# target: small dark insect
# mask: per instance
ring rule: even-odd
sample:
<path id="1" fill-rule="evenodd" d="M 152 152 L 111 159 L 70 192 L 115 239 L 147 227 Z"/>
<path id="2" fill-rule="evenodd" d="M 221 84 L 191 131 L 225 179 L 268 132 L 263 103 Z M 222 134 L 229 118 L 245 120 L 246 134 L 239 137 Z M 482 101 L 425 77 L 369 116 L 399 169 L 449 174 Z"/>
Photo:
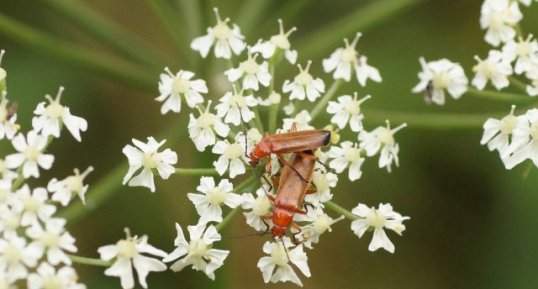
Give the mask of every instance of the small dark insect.
<path id="1" fill-rule="evenodd" d="M 16 114 L 18 106 L 17 102 L 13 102 L 7 109 L 7 113 L 6 118 L 8 120 Z"/>
<path id="2" fill-rule="evenodd" d="M 429 80 L 427 85 L 426 87 L 424 99 L 427 104 L 431 104 L 432 102 L 433 95 L 434 89 L 433 81 L 431 80 Z"/>

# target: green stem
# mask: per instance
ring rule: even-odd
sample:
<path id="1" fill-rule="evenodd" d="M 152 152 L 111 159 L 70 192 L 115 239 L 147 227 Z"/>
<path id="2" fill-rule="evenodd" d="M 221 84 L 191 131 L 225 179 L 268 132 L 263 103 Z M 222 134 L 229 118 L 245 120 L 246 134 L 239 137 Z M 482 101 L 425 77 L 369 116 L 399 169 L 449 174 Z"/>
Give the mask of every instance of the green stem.
<path id="1" fill-rule="evenodd" d="M 332 98 L 335 94 L 343 82 L 343 80 L 342 79 L 338 79 L 333 82 L 333 83 L 322 98 L 320 99 L 314 108 L 311 113 L 312 121 L 317 117 L 319 113 L 323 111 L 327 106 L 327 104 Z"/>
<path id="2" fill-rule="evenodd" d="M 329 202 L 324 203 L 326 207 L 335 212 L 344 216 L 348 219 L 352 221 L 359 219 L 360 218 L 349 211 L 335 203 L 331 201 L 327 201 Z"/>
<path id="3" fill-rule="evenodd" d="M 450 114 L 428 113 L 399 112 L 393 111 L 369 110 L 364 112 L 366 116 L 364 120 L 366 122 L 374 124 L 384 123 L 386 119 L 389 119 L 393 124 L 407 122 L 409 128 L 416 129 L 436 129 L 440 130 L 447 129 L 474 129 L 481 128 L 486 119 L 490 117 L 500 118 L 507 113 L 469 114 Z"/>
<path id="4" fill-rule="evenodd" d="M 514 28 L 516 31 L 516 33 L 518 37 L 524 38 L 524 33 L 520 25 L 519 24 L 518 22 L 515 26 L 514 24 Z"/>
<path id="5" fill-rule="evenodd" d="M 218 172 L 213 168 L 189 168 L 191 169 L 183 168 L 176 168 L 175 174 L 183 176 L 197 176 L 214 175 L 218 175 Z"/>
<path id="6" fill-rule="evenodd" d="M 175 0 L 184 20 L 184 26 L 181 31 L 189 31 L 187 39 L 193 39 L 199 36 L 203 33 L 202 23 L 202 9 L 200 5 L 201 0 Z M 194 50 L 188 49 L 189 60 L 191 65 L 193 66 L 193 71 L 200 72 L 199 68 L 201 59 Z M 180 33 L 177 30 L 176 33 Z M 186 49 L 183 46 L 182 49 Z"/>
<path id="7" fill-rule="evenodd" d="M 466 92 L 475 96 L 490 100 L 499 101 L 504 101 L 514 103 L 528 103 L 536 100 L 527 95 L 508 93 L 498 91 L 478 90 L 470 86 Z"/>
<path id="8" fill-rule="evenodd" d="M 246 1 L 241 7 L 238 13 L 237 22 L 238 26 L 240 26 L 242 31 L 244 35 L 248 35 L 253 28 L 258 26 L 261 20 L 265 20 L 266 10 L 267 12 L 267 6 L 273 1 L 263 0 L 256 0 L 254 1 Z"/>
<path id="9" fill-rule="evenodd" d="M 333 49 L 336 44 L 342 44 L 342 39 L 347 36 L 353 35 L 358 31 L 363 31 L 378 24 L 385 24 L 389 18 L 393 17 L 414 6 L 427 1 L 423 0 L 377 0 L 371 1 L 365 5 L 360 5 L 360 7 L 347 15 L 337 18 L 337 20 L 323 26 L 323 28 L 317 29 L 313 32 L 301 38 L 295 47 L 300 51 L 302 59 L 312 59 L 319 55 L 326 53 L 328 50 Z"/>
<path id="10" fill-rule="evenodd" d="M 112 265 L 113 261 L 107 261 L 95 258 L 84 257 L 73 255 L 68 255 L 72 262 L 74 263 L 87 265 L 96 266 L 108 267 Z"/>
<path id="11" fill-rule="evenodd" d="M 269 71 L 271 75 L 271 80 L 269 90 L 269 94 L 276 93 L 274 90 L 275 83 L 275 79 L 276 75 L 275 76 L 276 67 L 279 62 L 281 58 L 282 51 L 278 48 L 272 58 L 269 62 Z M 274 133 L 276 130 L 278 113 L 282 100 L 279 102 L 271 105 L 269 109 L 269 122 L 268 126 L 269 132 Z"/>
<path id="12" fill-rule="evenodd" d="M 150 66 L 155 66 L 162 62 L 157 60 L 161 57 L 153 52 L 154 51 L 144 43 L 134 38 L 126 31 L 122 27 L 111 21 L 101 13 L 87 5 L 82 1 L 64 0 L 40 0 L 48 7 L 78 26 L 85 31 L 122 53 L 134 60 L 138 61 Z"/>
<path id="13" fill-rule="evenodd" d="M 512 76 L 509 76 L 509 80 L 511 84 L 517 88 L 522 91 L 526 94 L 527 92 L 527 84 L 519 80 Z"/>
<path id="14" fill-rule="evenodd" d="M 87 69 L 91 72 L 116 79 L 132 86 L 154 92 L 156 84 L 156 79 L 152 76 L 115 58 L 104 55 L 83 47 L 61 41 L 45 35 L 30 27 L 0 13 L 0 32 L 12 39 L 39 51 L 43 51 L 61 58 L 79 67 Z"/>

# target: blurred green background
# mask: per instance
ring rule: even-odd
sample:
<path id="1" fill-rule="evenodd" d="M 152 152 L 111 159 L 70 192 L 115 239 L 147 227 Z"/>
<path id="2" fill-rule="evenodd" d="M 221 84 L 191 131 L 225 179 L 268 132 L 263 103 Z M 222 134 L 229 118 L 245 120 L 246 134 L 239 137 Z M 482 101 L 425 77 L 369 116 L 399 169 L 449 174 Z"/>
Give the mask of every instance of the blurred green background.
<path id="1" fill-rule="evenodd" d="M 383 123 L 384 118 L 406 121 L 383 111 L 429 114 L 461 113 L 497 116 L 508 113 L 510 103 L 495 103 L 467 95 L 457 101 L 450 98 L 444 107 L 425 106 L 422 95 L 412 95 L 410 89 L 418 82 L 419 56 L 432 60 L 446 57 L 462 64 L 470 78 L 474 54 L 485 56 L 489 48 L 484 42 L 478 20 L 481 2 L 477 0 L 415 0 L 261 1 L 171 0 L 179 12 L 172 12 L 177 38 L 172 37 L 152 11 L 152 6 L 168 1 L 120 1 L 92 0 L 83 2 L 118 25 L 152 50 L 151 64 L 134 66 L 132 70 L 151 82 L 126 83 L 108 74 L 74 63 L 35 44 L 23 44 L 1 29 L 0 48 L 8 50 L 2 64 L 8 73 L 9 98 L 19 103 L 19 120 L 25 129 L 30 126 L 33 109 L 46 93 L 55 95 L 59 85 L 65 86 L 64 100 L 74 114 L 87 118 L 90 127 L 79 144 L 67 134 L 49 148 L 56 157 L 55 166 L 42 180 L 69 175 L 74 167 L 83 169 L 92 164 L 96 169 L 87 180 L 94 185 L 125 161 L 120 149 L 132 139 L 158 135 L 173 125 L 175 141 L 166 144 L 178 153 L 180 167 L 209 167 L 213 159 L 212 153 L 199 154 L 186 138 L 187 113 L 162 116 L 156 101 L 158 77 L 163 68 L 194 70 L 214 84 L 212 68 L 223 64 L 211 60 L 203 61 L 188 49 L 188 40 L 215 22 L 211 7 L 218 6 L 222 16 L 244 24 L 249 44 L 278 32 L 276 18 L 283 17 L 286 29 L 296 25 L 299 30 L 291 36 L 292 45 L 299 49 L 299 63 L 314 60 L 313 71 L 329 82 L 329 76 L 321 73 L 321 60 L 342 44 L 342 37 L 352 38 L 356 30 L 364 31 L 358 50 L 369 57 L 368 62 L 381 70 L 384 82 L 360 88 L 354 81 L 340 91 L 348 93 L 358 89 L 360 95 L 372 94 L 373 98 L 364 105 L 368 130 Z M 390 174 L 377 168 L 377 158 L 366 161 L 363 178 L 351 184 L 343 177 L 334 193 L 336 202 L 350 209 L 359 201 L 372 206 L 389 201 L 398 212 L 411 217 L 403 237 L 388 233 L 396 248 L 395 254 L 367 251 L 371 235 L 359 240 L 349 229 L 348 220 L 335 224 L 333 232 L 323 236 L 319 245 L 308 254 L 312 278 L 301 278 L 306 288 L 538 288 L 538 171 L 534 168 L 524 177 L 530 166 L 527 162 L 510 171 L 505 170 L 498 156 L 480 145 L 481 125 L 462 129 L 426 129 L 411 124 L 397 135 L 400 148 L 400 166 Z M 152 194 L 146 189 L 122 187 L 104 204 L 70 224 L 70 231 L 76 237 L 80 255 L 94 257 L 99 246 L 113 243 L 124 236 L 123 227 L 129 227 L 134 234 L 149 234 L 151 244 L 170 252 L 175 234 L 174 221 L 184 226 L 197 222 L 186 193 L 194 190 L 199 181 L 194 178 L 174 176 L 167 182 L 157 181 L 157 193 Z M 212 283 L 202 273 L 187 269 L 178 273 L 169 272 L 149 275 L 149 288 L 292 288 L 293 284 L 264 284 L 256 263 L 262 255 L 261 245 L 270 237 L 233 238 L 252 232 L 240 215 L 222 233 L 224 239 L 217 247 L 231 249 L 231 254 Z M 53 37 L 103 56 L 103 62 L 123 57 L 82 30 L 49 6 L 52 0 L 26 1 L 4 0 L 0 2 L 1 24 L 8 17 Z M 104 277 L 102 268 L 76 265 L 81 279 L 90 288 L 120 288 L 118 278 Z M 522 8 L 525 18 L 522 24 L 524 31 L 538 34 L 538 4 L 530 8 Z M 285 63 L 279 67 L 279 82 L 294 75 L 297 69 Z M 204 12 L 199 22 L 192 22 L 193 14 L 183 10 L 193 2 Z M 370 22 L 376 15 L 371 5 L 395 9 L 390 15 Z M 367 21 L 368 25 L 357 28 L 344 21 L 348 15 L 356 15 L 356 22 Z M 316 33 L 326 33 L 335 39 L 313 38 Z M 179 51 L 174 42 L 184 42 L 183 51 Z M 4 143 L 1 151 L 7 154 L 9 146 Z M 211 94 L 212 99 L 220 97 L 220 92 Z M 67 49 L 76 55 L 79 50 Z"/>

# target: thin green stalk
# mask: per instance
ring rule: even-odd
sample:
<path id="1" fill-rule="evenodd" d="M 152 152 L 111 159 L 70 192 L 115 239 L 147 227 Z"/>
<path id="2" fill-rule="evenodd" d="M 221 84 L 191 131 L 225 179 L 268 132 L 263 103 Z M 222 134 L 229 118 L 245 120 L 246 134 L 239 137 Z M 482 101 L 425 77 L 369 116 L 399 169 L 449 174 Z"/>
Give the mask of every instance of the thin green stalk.
<path id="1" fill-rule="evenodd" d="M 342 85 L 343 81 L 342 79 L 336 79 L 331 86 L 323 96 L 318 102 L 314 108 L 311 113 L 312 121 L 317 117 L 319 113 L 323 111 L 327 106 L 327 104 L 332 98 L 336 93 L 340 86 Z"/>
<path id="2" fill-rule="evenodd" d="M 497 91 L 478 90 L 470 86 L 466 92 L 475 96 L 490 100 L 499 101 L 504 101 L 514 103 L 529 103 L 535 101 L 535 99 L 527 95 L 516 94 Z"/>
<path id="3" fill-rule="evenodd" d="M 390 120 L 392 124 L 407 123 L 409 128 L 414 129 L 434 129 L 438 130 L 459 129 L 474 129 L 481 128 L 484 122 L 490 117 L 497 118 L 507 114 L 492 113 L 480 114 L 453 114 L 431 113 L 398 112 L 394 111 L 369 110 L 364 112 L 367 117 L 362 121 L 374 124 L 384 123 L 386 119 Z"/>
<path id="4" fill-rule="evenodd" d="M 276 74 L 275 75 L 276 68 L 282 57 L 282 51 L 278 48 L 276 52 L 273 56 L 269 63 L 269 70 L 271 77 L 270 85 L 269 90 L 269 94 L 274 93 L 275 80 Z M 271 105 L 269 109 L 269 122 L 268 126 L 269 132 L 276 132 L 278 112 L 280 108 L 281 101 Z"/>
<path id="5" fill-rule="evenodd" d="M 74 263 L 86 265 L 97 266 L 107 267 L 111 266 L 113 262 L 111 261 L 107 261 L 95 258 L 84 257 L 73 255 L 68 255 L 71 261 Z"/>
<path id="6" fill-rule="evenodd" d="M 509 76 L 509 79 L 510 83 L 525 93 L 527 93 L 527 84 L 519 80 L 512 76 Z"/>
<path id="7" fill-rule="evenodd" d="M 175 0 L 180 12 L 182 13 L 182 18 L 184 21 L 184 27 L 182 27 L 182 31 L 188 31 L 188 35 L 187 39 L 193 39 L 199 36 L 203 33 L 202 9 L 200 5 L 201 0 Z M 196 52 L 190 49 L 187 49 L 187 53 L 189 57 L 190 64 L 193 65 L 193 70 L 199 72 L 199 67 L 201 62 L 201 58 L 196 53 Z"/>
<path id="8" fill-rule="evenodd" d="M 524 38 L 524 33 L 520 25 L 518 24 L 520 23 L 518 23 L 514 25 L 514 27 L 516 31 L 517 36 L 523 38 Z"/>
<path id="9" fill-rule="evenodd" d="M 176 168 L 175 174 L 183 176 L 197 176 L 214 175 L 218 175 L 218 172 L 213 168 L 188 168 L 190 169 L 184 168 Z"/>
<path id="10" fill-rule="evenodd" d="M 177 15 L 174 14 L 174 10 L 172 6 L 166 3 L 162 0 L 145 0 L 146 3 L 153 13 L 162 24 L 171 37 L 178 53 L 183 56 L 183 58 L 190 62 L 191 65 L 194 65 L 194 57 L 189 57 L 185 49 L 188 45 L 188 41 L 184 38 L 185 33 L 182 33 L 181 25 L 177 18 Z"/>
<path id="11" fill-rule="evenodd" d="M 277 22 L 278 19 L 294 19 L 303 9 L 306 4 L 311 3 L 309 0 L 295 0 L 291 1 L 284 1 L 280 3 L 279 8 L 275 12 L 268 15 L 264 15 L 265 22 L 257 28 L 257 31 L 263 32 L 268 31 L 276 32 Z"/>
<path id="12" fill-rule="evenodd" d="M 333 49 L 335 45 L 342 44 L 342 39 L 347 36 L 353 35 L 358 31 L 364 31 L 380 23 L 385 23 L 390 18 L 402 13 L 414 6 L 425 1 L 423 0 L 378 0 L 371 1 L 367 4 L 344 16 L 333 22 L 328 24 L 301 38 L 297 43 L 296 48 L 300 51 L 302 59 L 312 59 L 319 55 L 326 53 L 328 50 Z"/>
<path id="13" fill-rule="evenodd" d="M 327 201 L 329 202 L 324 203 L 326 207 L 335 212 L 344 216 L 348 219 L 352 221 L 359 219 L 360 218 L 349 211 L 337 204 L 331 201 Z"/>
<path id="14" fill-rule="evenodd" d="M 63 59 L 74 65 L 88 70 L 96 74 L 100 74 L 105 77 L 110 77 L 135 87 L 154 92 L 156 84 L 156 81 L 154 77 L 118 59 L 104 55 L 78 45 L 71 44 L 45 35 L 30 27 L 0 13 L 0 31 L 3 35 L 30 47 L 38 51 L 43 51 Z"/>
<path id="15" fill-rule="evenodd" d="M 264 130 L 263 124 L 259 113 L 258 106 L 254 107 L 255 121 L 257 127 L 260 132 L 263 132 Z"/>
<path id="16" fill-rule="evenodd" d="M 121 27 L 115 23 L 98 11 L 92 8 L 81 1 L 65 0 L 41 0 L 41 2 L 88 33 L 120 52 L 134 60 L 138 61 L 150 66 L 155 66 L 163 61 L 157 61 L 161 58 L 145 43 L 136 39 Z"/>
<path id="17" fill-rule="evenodd" d="M 260 20 L 264 19 L 264 15 L 271 1 L 267 0 L 257 0 L 253 1 L 247 1 L 243 4 L 239 10 L 237 19 L 237 23 L 241 28 L 244 35 L 248 35 L 253 28 L 257 27 Z"/>

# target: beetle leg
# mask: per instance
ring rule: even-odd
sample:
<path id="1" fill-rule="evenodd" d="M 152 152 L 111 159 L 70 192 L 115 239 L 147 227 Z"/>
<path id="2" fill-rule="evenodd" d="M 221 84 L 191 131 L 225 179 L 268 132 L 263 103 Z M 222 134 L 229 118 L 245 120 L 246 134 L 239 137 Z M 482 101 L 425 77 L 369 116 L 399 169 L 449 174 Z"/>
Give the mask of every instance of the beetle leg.
<path id="1" fill-rule="evenodd" d="M 295 122 L 293 122 L 290 129 L 290 132 L 294 132 L 297 131 L 297 126 Z"/>
<path id="2" fill-rule="evenodd" d="M 260 235 L 262 236 L 266 234 L 267 234 L 270 229 L 270 227 L 268 223 L 266 222 L 265 218 L 261 218 L 261 219 L 263 223 L 266 227 L 266 228 Z"/>
<path id="3" fill-rule="evenodd" d="M 301 214 L 305 215 L 307 212 L 307 211 L 299 209 L 295 209 L 295 212 Z"/>
<path id="4" fill-rule="evenodd" d="M 306 194 L 313 194 L 317 192 L 317 189 L 308 189 L 306 192 Z"/>
<path id="5" fill-rule="evenodd" d="M 290 167 L 300 178 L 303 182 L 308 183 L 310 182 L 302 176 L 295 168 L 294 166 L 283 158 L 282 156 L 283 155 L 277 154 L 278 159 L 285 165 Z"/>
<path id="6" fill-rule="evenodd" d="M 296 223 L 295 222 L 291 222 L 291 224 L 290 224 L 292 227 L 300 232 L 302 231 L 302 227 Z"/>
<path id="7" fill-rule="evenodd" d="M 309 153 L 301 152 L 297 152 L 296 154 L 300 155 L 302 157 L 310 160 L 314 160 L 318 161 L 318 158 L 314 155 Z"/>

